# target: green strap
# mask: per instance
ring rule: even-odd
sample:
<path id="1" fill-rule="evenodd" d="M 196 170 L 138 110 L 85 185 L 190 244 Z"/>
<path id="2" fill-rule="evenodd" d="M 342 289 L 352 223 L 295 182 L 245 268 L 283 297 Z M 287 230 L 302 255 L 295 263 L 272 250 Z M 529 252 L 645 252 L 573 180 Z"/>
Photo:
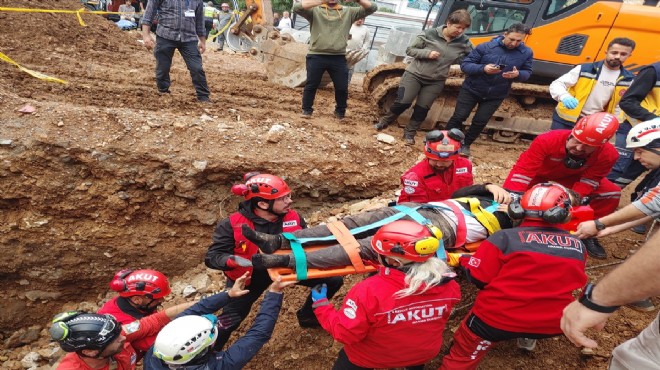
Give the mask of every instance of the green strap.
<path id="1" fill-rule="evenodd" d="M 297 280 L 306 280 L 308 276 L 307 273 L 308 273 L 307 266 L 306 255 L 303 248 L 301 244 L 295 236 L 291 233 L 283 233 L 282 236 L 288 240 L 292 250 L 295 261 L 295 267 L 297 278 Z"/>

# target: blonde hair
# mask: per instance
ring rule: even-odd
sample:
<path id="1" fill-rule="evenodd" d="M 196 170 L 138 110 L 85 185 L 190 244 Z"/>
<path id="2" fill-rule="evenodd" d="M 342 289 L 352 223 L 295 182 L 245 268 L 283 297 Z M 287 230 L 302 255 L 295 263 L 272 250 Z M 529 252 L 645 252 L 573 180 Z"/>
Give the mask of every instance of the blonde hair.
<path id="1" fill-rule="evenodd" d="M 405 280 L 406 288 L 402 289 L 395 293 L 395 298 L 402 298 L 413 295 L 422 294 L 428 290 L 441 284 L 446 277 L 447 273 L 451 272 L 446 263 L 436 257 L 432 257 L 422 263 L 412 263 L 408 265 Z"/>

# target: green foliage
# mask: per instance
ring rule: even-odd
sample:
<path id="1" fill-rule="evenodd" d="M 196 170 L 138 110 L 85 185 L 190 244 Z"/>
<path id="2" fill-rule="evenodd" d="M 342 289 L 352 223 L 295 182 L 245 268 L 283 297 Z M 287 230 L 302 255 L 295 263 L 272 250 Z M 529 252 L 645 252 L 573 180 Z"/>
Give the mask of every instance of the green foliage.
<path id="1" fill-rule="evenodd" d="M 273 12 L 275 12 L 290 11 L 293 5 L 293 0 L 271 0 Z"/>
<path id="2" fill-rule="evenodd" d="M 384 8 L 380 8 L 379 7 L 378 12 L 389 13 L 395 13 L 395 11 L 391 9 L 383 7 Z"/>

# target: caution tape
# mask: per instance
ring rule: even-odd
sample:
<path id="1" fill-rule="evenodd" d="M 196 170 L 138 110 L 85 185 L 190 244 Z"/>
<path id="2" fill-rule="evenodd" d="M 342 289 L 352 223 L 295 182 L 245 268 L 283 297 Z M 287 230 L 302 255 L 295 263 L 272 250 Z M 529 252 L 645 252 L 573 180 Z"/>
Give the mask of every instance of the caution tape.
<path id="1" fill-rule="evenodd" d="M 34 71 L 24 67 L 20 65 L 4 54 L 0 52 L 0 60 L 4 61 L 17 67 L 22 71 L 27 73 L 39 79 L 51 82 L 56 82 L 66 84 L 69 82 L 53 77 L 49 76 L 40 72 Z"/>
<path id="2" fill-rule="evenodd" d="M 218 37 L 222 34 L 228 29 L 230 25 L 234 24 L 236 23 L 232 23 L 231 20 L 219 31 L 219 32 L 214 35 L 210 37 L 209 37 L 208 41 L 212 42 Z M 242 14 L 242 12 L 233 11 L 232 14 L 241 16 Z"/>
<path id="3" fill-rule="evenodd" d="M 0 7 L 0 12 L 13 12 L 36 13 L 57 13 L 72 14 L 76 14 L 78 20 L 81 26 L 85 27 L 86 25 L 82 19 L 81 15 L 84 14 L 124 14 L 121 12 L 99 11 L 94 11 L 83 8 L 76 10 L 54 9 L 43 9 L 21 8 L 16 8 Z"/>

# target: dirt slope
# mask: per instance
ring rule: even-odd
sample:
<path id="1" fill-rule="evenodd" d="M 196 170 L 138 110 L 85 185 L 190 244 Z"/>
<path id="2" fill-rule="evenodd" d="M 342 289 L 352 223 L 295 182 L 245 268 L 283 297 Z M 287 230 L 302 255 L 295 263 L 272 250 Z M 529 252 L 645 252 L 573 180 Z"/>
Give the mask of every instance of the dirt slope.
<path id="1" fill-rule="evenodd" d="M 319 91 L 314 120 L 298 119 L 301 91 L 269 84 L 262 66 L 245 56 L 207 52 L 203 58 L 214 104 L 202 105 L 195 100 L 189 76 L 180 57 L 174 57 L 172 96 L 159 97 L 155 92 L 154 58 L 138 42 L 138 32 L 120 32 L 113 24 L 98 16 L 84 15 L 88 27 L 81 27 L 74 15 L 39 13 L 24 14 L 0 12 L 0 51 L 25 67 L 69 81 L 67 85 L 40 81 L 5 63 L 0 63 L 0 149 L 0 265 L 2 309 L 0 313 L 0 334 L 5 341 L 19 328 L 35 325 L 44 328 L 52 314 L 81 301 L 97 302 L 104 296 L 107 282 L 114 272 L 124 267 L 153 267 L 173 277 L 198 272 L 215 222 L 234 210 L 238 201 L 228 190 L 248 170 L 263 170 L 285 176 L 295 193 L 297 207 L 307 215 L 315 211 L 323 217 L 343 203 L 383 195 L 390 197 L 398 185 L 398 176 L 416 161 L 421 149 L 376 142 L 371 124 L 377 115 L 367 97 L 360 91 L 358 75 L 351 88 L 347 123 L 341 124 L 330 117 L 334 108 L 332 89 Z M 247 368 L 254 369 L 329 368 L 340 346 L 321 330 L 302 330 L 296 325 L 294 312 L 303 301 L 305 290 L 295 287 L 287 296 L 273 339 Z M 506 343 L 491 353 L 483 369 L 606 368 L 606 357 L 610 349 L 642 328 L 653 317 L 624 310 L 603 334 L 601 356 L 585 360 L 564 338 L 543 341 L 535 354 L 522 354 Z M 473 148 L 477 181 L 502 182 L 524 145 L 505 145 L 482 141 Z M 2 6 L 50 9 L 80 9 L 80 4 L 73 0 L 8 0 Z M 0 361 L 20 360 L 28 351 L 40 349 L 48 343 L 43 332 L 39 341 L 15 349 L 6 342 L 0 353 Z M 604 243 L 619 256 L 625 256 L 639 237 L 628 235 Z M 265 137 L 272 124 L 282 124 L 287 128 L 279 142 L 268 142 Z M 25 115 L 16 111 L 26 103 L 36 107 L 36 114 Z M 459 312 L 449 326 L 454 330 L 467 308 Z M 466 305 L 471 301 L 472 288 L 465 286 Z M 387 132 L 398 138 L 402 131 L 394 127 Z M 346 284 L 349 288 L 359 277 L 350 277 Z M 445 331 L 446 344 L 452 333 Z"/>

